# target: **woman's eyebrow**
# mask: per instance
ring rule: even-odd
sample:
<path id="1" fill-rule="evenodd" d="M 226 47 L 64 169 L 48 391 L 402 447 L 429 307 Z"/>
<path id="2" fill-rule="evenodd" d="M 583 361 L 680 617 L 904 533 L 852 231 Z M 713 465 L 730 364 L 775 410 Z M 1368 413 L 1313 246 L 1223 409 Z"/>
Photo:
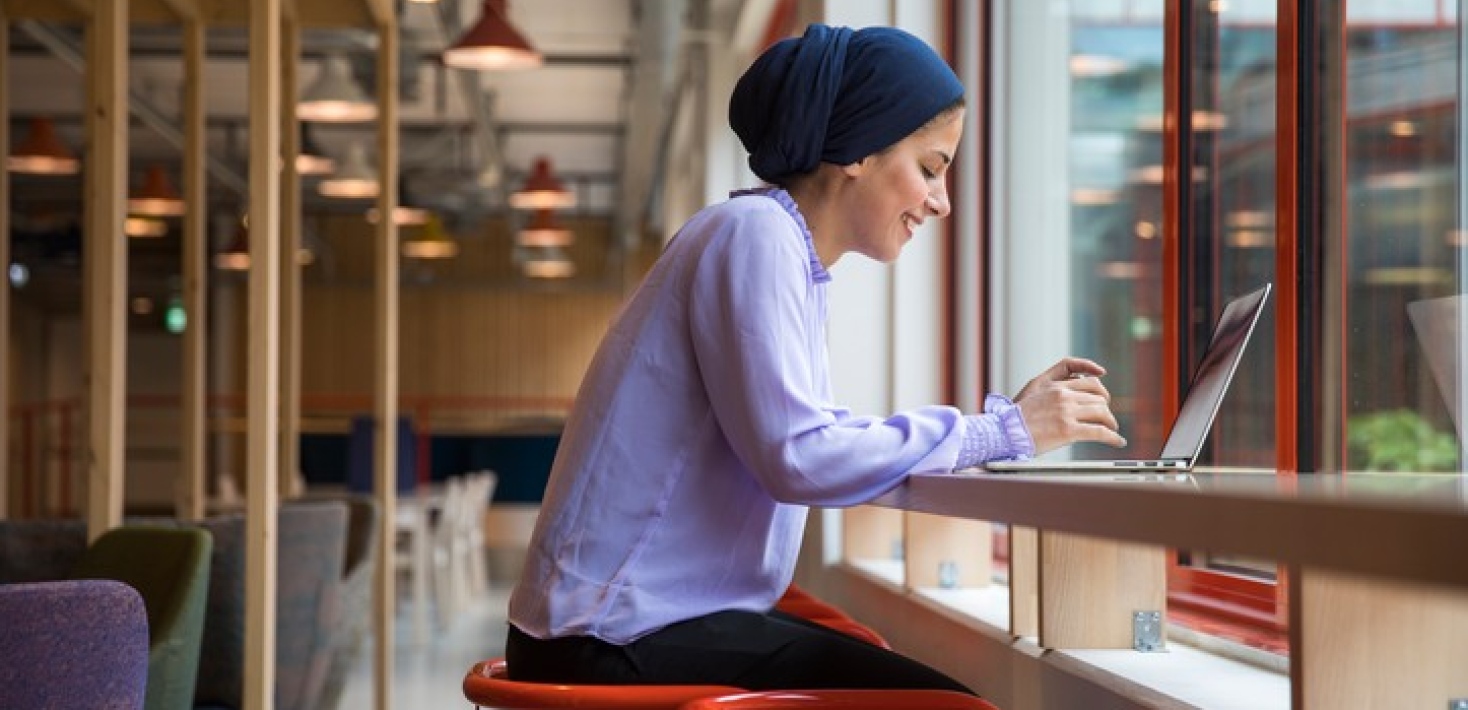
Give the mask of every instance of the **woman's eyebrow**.
<path id="1" fill-rule="evenodd" d="M 944 152 L 940 150 L 934 151 L 943 161 L 945 165 L 951 164 L 952 160 L 951 156 Z"/>

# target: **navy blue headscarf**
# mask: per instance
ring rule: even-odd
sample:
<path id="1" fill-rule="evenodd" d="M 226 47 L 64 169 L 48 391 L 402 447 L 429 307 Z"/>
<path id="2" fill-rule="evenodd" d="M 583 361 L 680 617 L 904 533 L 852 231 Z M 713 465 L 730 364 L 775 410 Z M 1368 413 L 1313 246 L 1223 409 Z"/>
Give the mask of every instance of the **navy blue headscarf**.
<path id="1" fill-rule="evenodd" d="M 902 140 L 963 97 L 963 86 L 950 67 L 925 42 L 904 31 L 889 27 L 851 28 L 812 24 L 801 38 L 788 38 L 770 46 L 744 73 L 730 96 L 729 123 L 749 153 L 750 168 L 762 179 L 775 184 L 790 176 L 810 172 L 823 161 L 840 165 L 855 163 Z"/>

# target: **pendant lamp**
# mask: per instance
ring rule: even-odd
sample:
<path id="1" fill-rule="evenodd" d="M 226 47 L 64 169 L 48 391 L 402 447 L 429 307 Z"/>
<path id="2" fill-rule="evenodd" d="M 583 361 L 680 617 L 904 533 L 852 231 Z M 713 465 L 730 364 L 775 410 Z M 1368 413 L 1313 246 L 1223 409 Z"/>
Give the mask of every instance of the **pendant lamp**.
<path id="1" fill-rule="evenodd" d="M 169 230 L 166 222 L 160 219 L 149 217 L 127 217 L 124 221 L 124 233 L 130 237 L 151 238 L 165 236 Z"/>
<path id="2" fill-rule="evenodd" d="M 48 175 L 62 175 L 75 174 L 79 169 L 79 161 L 58 137 L 52 121 L 46 118 L 37 117 L 30 120 L 30 133 L 7 158 L 7 170 L 18 173 Z"/>
<path id="3" fill-rule="evenodd" d="M 300 120 L 338 123 L 371 121 L 377 117 L 377 106 L 365 93 L 351 75 L 350 68 L 345 58 L 339 55 L 329 55 L 323 59 L 317 79 L 307 90 L 297 106 L 297 115 Z"/>
<path id="4" fill-rule="evenodd" d="M 517 233 L 517 244 L 526 247 L 561 247 L 570 245 L 574 240 L 574 234 L 570 229 L 560 226 L 555 222 L 553 212 L 548 209 L 541 209 L 536 211 L 534 216 L 528 225 Z"/>
<path id="5" fill-rule="evenodd" d="M 184 213 L 184 202 L 172 184 L 162 165 L 154 164 L 145 173 L 143 183 L 139 189 L 133 192 L 128 202 L 128 210 L 131 214 L 149 216 L 178 216 Z"/>
<path id="6" fill-rule="evenodd" d="M 404 257 L 420 259 L 444 259 L 456 257 L 458 253 L 458 245 L 445 231 L 438 216 L 430 213 L 425 222 L 415 235 L 404 241 L 402 245 L 402 253 Z"/>
<path id="7" fill-rule="evenodd" d="M 318 192 L 324 196 L 342 198 L 372 198 L 378 196 L 379 184 L 376 172 L 367 162 L 366 151 L 361 142 L 355 142 L 349 145 L 346 155 L 335 174 L 323 180 L 318 187 Z"/>
<path id="8" fill-rule="evenodd" d="M 248 230 L 242 219 L 228 245 L 213 258 L 215 267 L 222 270 L 237 271 L 245 271 L 249 269 L 251 264 L 251 257 L 249 251 Z"/>
<path id="9" fill-rule="evenodd" d="M 301 142 L 299 151 L 295 160 L 297 174 L 302 175 L 329 175 L 335 170 L 336 161 L 322 151 L 314 139 L 309 125 L 303 122 L 300 127 Z"/>
<path id="10" fill-rule="evenodd" d="M 443 52 L 442 59 L 445 65 L 454 68 L 473 70 L 506 70 L 535 68 L 542 65 L 543 57 L 509 21 L 506 0 L 484 0 L 480 19 Z"/>
<path id="11" fill-rule="evenodd" d="M 398 182 L 398 204 L 394 207 L 393 216 L 394 223 L 400 226 L 415 226 L 425 224 L 429 219 L 430 211 L 422 206 L 413 198 L 411 193 L 407 188 L 407 178 L 401 175 Z M 366 218 L 369 223 L 376 224 L 379 220 L 379 210 L 375 206 L 368 209 L 366 213 Z"/>
<path id="12" fill-rule="evenodd" d="M 557 209 L 573 207 L 576 203 L 576 195 L 567 189 L 553 173 L 550 160 L 543 156 L 535 161 L 532 172 L 521 188 L 509 196 L 509 202 L 512 207 L 523 209 Z"/>
<path id="13" fill-rule="evenodd" d="M 575 274 L 575 265 L 559 247 L 548 246 L 528 248 L 528 252 L 522 266 L 525 275 L 534 278 L 567 278 Z"/>

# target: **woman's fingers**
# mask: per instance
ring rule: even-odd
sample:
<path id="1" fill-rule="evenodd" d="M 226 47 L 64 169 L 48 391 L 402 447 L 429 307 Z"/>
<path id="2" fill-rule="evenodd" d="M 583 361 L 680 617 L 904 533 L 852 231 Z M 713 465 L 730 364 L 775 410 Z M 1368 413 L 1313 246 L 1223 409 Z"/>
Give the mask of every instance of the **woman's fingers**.
<path id="1" fill-rule="evenodd" d="M 1082 383 L 1071 381 L 1059 381 L 1038 391 L 1032 396 L 1017 401 L 1035 444 L 1036 454 L 1079 441 L 1094 441 L 1117 446 L 1125 446 L 1125 440 L 1118 432 L 1118 423 L 1109 406 L 1109 393 L 1097 383 Z"/>

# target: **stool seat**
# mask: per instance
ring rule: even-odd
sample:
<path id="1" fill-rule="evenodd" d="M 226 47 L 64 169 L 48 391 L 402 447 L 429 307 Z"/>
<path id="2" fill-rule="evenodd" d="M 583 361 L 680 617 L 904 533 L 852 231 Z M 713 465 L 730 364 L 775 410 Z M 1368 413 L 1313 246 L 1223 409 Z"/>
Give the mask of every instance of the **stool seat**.
<path id="1" fill-rule="evenodd" d="M 808 690 L 751 692 L 696 699 L 683 704 L 679 710 L 776 710 L 836 708 L 844 710 L 893 710 L 899 708 L 922 708 L 926 710 L 999 710 L 994 705 L 980 698 L 961 693 L 939 690 L 839 689 L 829 690 Z"/>
<path id="2" fill-rule="evenodd" d="M 505 659 L 493 659 L 475 664 L 464 678 L 463 691 L 466 699 L 478 707 L 512 710 L 538 710 L 550 708 L 596 708 L 604 710 L 676 710 L 689 701 L 701 698 L 742 693 L 743 689 L 728 686 L 708 685 L 589 685 L 526 682 L 510 680 Z"/>

